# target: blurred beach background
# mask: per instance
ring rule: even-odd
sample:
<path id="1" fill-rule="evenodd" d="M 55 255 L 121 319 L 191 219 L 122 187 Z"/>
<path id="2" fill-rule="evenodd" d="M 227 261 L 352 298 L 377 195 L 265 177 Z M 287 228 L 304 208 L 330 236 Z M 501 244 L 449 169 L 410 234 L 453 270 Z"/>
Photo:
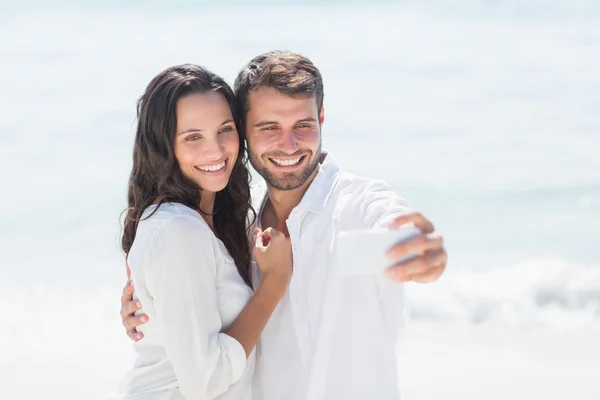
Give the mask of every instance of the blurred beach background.
<path id="1" fill-rule="evenodd" d="M 258 53 L 286 48 L 309 56 L 324 74 L 326 119 L 323 129 L 324 145 L 342 167 L 359 175 L 385 179 L 435 222 L 445 236 L 450 259 L 446 275 L 433 285 L 407 284 L 406 336 L 401 361 L 402 394 L 405 400 L 450 399 L 600 399 L 600 2 L 592 0 L 384 1 L 182 1 L 4 1 L 0 1 L 0 159 L 2 188 L 0 221 L 0 399 L 101 399 L 111 391 L 132 361 L 131 344 L 119 320 L 120 292 L 127 279 L 119 244 L 119 215 L 124 208 L 135 124 L 135 101 L 151 78 L 167 66 L 188 62 L 203 64 L 232 82 L 242 65 Z"/>

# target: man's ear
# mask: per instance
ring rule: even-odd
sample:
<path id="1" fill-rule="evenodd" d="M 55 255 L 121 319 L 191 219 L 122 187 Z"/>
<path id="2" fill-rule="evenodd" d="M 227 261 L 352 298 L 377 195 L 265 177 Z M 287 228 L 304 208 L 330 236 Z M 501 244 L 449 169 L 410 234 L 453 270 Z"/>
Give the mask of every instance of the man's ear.
<path id="1" fill-rule="evenodd" d="M 319 119 L 320 125 L 323 125 L 324 121 L 324 115 L 325 109 L 323 105 L 322 107 L 319 114 Z"/>

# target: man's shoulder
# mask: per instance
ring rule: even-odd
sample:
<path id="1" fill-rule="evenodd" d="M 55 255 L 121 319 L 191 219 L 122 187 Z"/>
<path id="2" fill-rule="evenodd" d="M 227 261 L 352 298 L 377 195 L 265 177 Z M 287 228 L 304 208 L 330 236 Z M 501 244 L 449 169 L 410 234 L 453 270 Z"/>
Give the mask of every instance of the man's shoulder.
<path id="1" fill-rule="evenodd" d="M 386 193 L 399 195 L 398 194 L 397 190 L 385 180 L 361 176 L 350 172 L 346 171 L 340 169 L 338 175 L 336 183 L 336 191 L 344 195 L 351 194 L 357 196 L 368 196 L 377 193 Z"/>
<path id="2" fill-rule="evenodd" d="M 336 185 L 333 208 L 333 213 L 339 217 L 341 221 L 345 221 L 345 228 L 359 228 L 379 226 L 386 221 L 410 208 L 410 203 L 394 187 L 384 180 L 366 177 L 340 170 Z"/>
<path id="3" fill-rule="evenodd" d="M 330 181 L 328 181 L 333 183 L 332 192 L 338 192 L 342 194 L 353 193 L 357 194 L 383 190 L 393 191 L 395 190 L 390 184 L 383 180 L 370 177 L 363 176 L 350 172 L 338 164 L 328 152 L 327 157 L 321 167 L 326 176 L 328 175 L 334 178 Z"/>

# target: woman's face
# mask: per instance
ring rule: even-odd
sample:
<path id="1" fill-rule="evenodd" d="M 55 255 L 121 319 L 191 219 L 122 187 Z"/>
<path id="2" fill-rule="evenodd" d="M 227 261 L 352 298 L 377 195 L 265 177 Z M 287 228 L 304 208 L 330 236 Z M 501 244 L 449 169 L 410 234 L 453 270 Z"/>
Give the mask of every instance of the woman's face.
<path id="1" fill-rule="evenodd" d="M 184 175 L 198 184 L 203 191 L 218 192 L 226 187 L 234 165 L 238 157 L 239 145 L 239 139 L 231 110 L 225 97 L 220 92 L 208 92 L 200 94 L 190 94 L 179 99 L 176 106 L 177 125 L 174 150 L 181 170 Z"/>

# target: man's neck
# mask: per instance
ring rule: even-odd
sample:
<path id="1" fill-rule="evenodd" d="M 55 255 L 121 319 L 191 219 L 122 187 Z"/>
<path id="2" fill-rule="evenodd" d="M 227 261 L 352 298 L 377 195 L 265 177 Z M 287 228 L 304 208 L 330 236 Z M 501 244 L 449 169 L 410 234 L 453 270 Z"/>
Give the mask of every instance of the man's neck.
<path id="1" fill-rule="evenodd" d="M 292 190 L 279 190 L 267 184 L 267 194 L 268 196 L 261 214 L 261 225 L 263 229 L 270 227 L 274 228 L 288 236 L 289 236 L 286 223 L 292 211 L 300 202 L 313 181 L 320 168 L 320 164 L 305 183 L 301 186 Z"/>

